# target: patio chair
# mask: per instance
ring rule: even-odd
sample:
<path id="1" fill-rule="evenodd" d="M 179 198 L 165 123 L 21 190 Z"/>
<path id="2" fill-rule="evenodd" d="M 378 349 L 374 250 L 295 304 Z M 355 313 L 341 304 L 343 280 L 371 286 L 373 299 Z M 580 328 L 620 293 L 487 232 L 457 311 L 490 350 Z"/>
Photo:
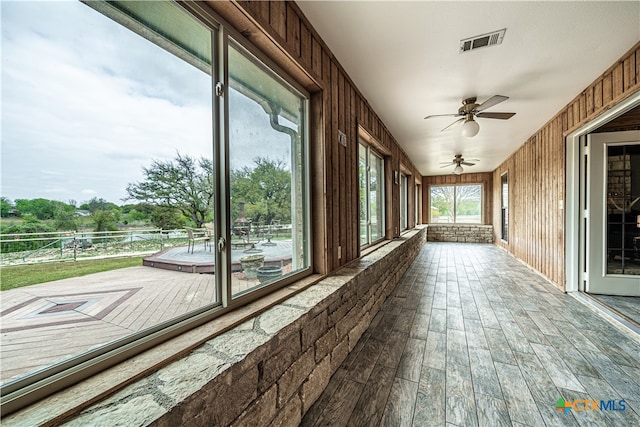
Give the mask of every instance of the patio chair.
<path id="1" fill-rule="evenodd" d="M 195 248 L 195 243 L 199 241 L 203 242 L 205 250 L 206 250 L 208 244 L 210 245 L 211 240 L 209 234 L 204 230 L 187 227 L 186 229 L 188 236 L 188 253 L 193 253 Z"/>

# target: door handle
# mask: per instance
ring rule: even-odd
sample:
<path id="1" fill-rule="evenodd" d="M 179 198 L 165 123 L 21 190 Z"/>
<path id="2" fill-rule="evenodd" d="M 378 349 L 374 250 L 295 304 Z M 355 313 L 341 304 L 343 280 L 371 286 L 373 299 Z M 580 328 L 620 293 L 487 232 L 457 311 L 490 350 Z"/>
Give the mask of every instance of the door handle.
<path id="1" fill-rule="evenodd" d="M 220 237 L 217 243 L 218 250 L 219 252 L 223 252 L 225 249 L 226 245 L 226 241 L 224 237 Z"/>

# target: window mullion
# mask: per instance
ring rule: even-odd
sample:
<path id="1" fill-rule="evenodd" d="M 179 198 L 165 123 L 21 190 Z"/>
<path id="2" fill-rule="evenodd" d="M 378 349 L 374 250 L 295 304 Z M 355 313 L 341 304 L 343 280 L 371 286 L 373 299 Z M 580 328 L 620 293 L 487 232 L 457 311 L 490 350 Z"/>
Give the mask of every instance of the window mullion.
<path id="1" fill-rule="evenodd" d="M 230 193 L 229 152 L 229 111 L 228 92 L 229 88 L 228 67 L 228 54 L 229 34 L 222 26 L 214 48 L 213 57 L 218 59 L 217 64 L 214 64 L 214 72 L 217 76 L 217 83 L 222 83 L 222 94 L 216 97 L 218 110 L 216 115 L 218 127 L 216 135 L 218 135 L 217 145 L 218 161 L 216 166 L 219 170 L 218 213 L 216 222 L 219 232 L 219 236 L 223 238 L 225 243 L 223 248 L 216 247 L 216 274 L 221 292 L 221 302 L 225 308 L 230 304 L 232 291 L 231 270 L 231 224 Z"/>

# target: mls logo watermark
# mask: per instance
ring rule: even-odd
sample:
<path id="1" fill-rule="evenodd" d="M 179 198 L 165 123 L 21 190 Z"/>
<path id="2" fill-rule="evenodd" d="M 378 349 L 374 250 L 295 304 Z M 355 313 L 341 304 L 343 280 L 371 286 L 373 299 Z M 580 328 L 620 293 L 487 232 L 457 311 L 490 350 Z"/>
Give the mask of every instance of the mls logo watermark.
<path id="1" fill-rule="evenodd" d="M 589 411 L 626 411 L 626 404 L 625 400 L 602 400 L 598 401 L 589 399 L 579 399 L 572 401 L 566 401 L 562 398 L 559 398 L 557 403 L 554 409 L 562 411 L 566 414 L 571 410 L 576 412 Z"/>

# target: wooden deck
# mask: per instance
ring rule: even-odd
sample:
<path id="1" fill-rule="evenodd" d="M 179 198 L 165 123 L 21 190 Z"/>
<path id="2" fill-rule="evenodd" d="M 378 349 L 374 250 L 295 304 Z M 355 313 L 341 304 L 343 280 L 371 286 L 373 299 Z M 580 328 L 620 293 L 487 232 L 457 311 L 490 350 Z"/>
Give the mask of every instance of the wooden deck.
<path id="1" fill-rule="evenodd" d="M 1 379 L 3 383 L 14 377 L 68 358 L 93 348 L 216 301 L 213 274 L 185 274 L 140 266 L 94 274 L 15 289 L 2 292 L 0 317 L 2 321 L 0 356 L 2 362 Z"/>
<path id="2" fill-rule="evenodd" d="M 593 308 L 558 290 L 500 249 L 491 245 L 428 243 L 349 356 L 333 376 L 323 394 L 303 419 L 302 426 L 551 426 L 640 426 L 640 336 L 606 320 Z M 580 399 L 616 401 L 616 411 L 565 411 L 556 409 L 559 397 L 571 402 Z M 626 409 L 620 411 L 622 399 Z"/>
<path id="3" fill-rule="evenodd" d="M 168 248 L 147 257 L 143 258 L 143 266 L 165 269 L 187 273 L 214 273 L 215 269 L 214 259 L 215 255 L 212 251 L 211 247 L 201 244 L 197 244 L 194 248 L 193 253 L 189 251 L 187 246 Z M 239 249 L 232 249 L 232 260 L 231 267 L 233 272 L 237 272 L 242 270 L 240 259 L 245 256 L 256 254 L 261 254 L 265 256 L 265 265 L 277 265 L 282 266 L 291 262 L 293 250 L 292 241 L 278 241 L 271 244 L 259 243 L 254 244 L 253 247 L 239 247 Z"/>
<path id="4" fill-rule="evenodd" d="M 144 259 L 145 266 L 128 268 L 35 285 L 2 292 L 0 312 L 2 339 L 0 349 L 1 370 L 0 381 L 4 383 L 18 376 L 30 373 L 157 324 L 217 301 L 212 253 L 202 245 L 197 245 L 193 253 L 187 253 L 187 247 L 171 248 Z M 276 246 L 257 246 L 265 256 L 265 264 L 282 266 L 285 274 L 290 271 L 292 245 L 290 241 L 279 241 Z M 246 279 L 238 263 L 231 278 L 233 295 L 261 286 L 257 279 Z M 232 261 L 250 254 L 242 250 L 233 250 Z M 148 268 L 154 263 L 166 263 L 165 268 Z M 209 274 L 183 274 L 184 272 Z"/>

